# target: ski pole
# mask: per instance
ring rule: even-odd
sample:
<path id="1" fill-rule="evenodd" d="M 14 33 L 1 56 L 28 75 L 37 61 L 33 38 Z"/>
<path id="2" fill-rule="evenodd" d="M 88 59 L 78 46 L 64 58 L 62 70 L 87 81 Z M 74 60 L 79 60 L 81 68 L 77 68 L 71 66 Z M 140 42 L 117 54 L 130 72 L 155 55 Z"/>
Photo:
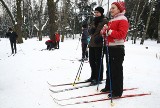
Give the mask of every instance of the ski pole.
<path id="1" fill-rule="evenodd" d="M 100 77 L 102 73 L 101 72 L 101 68 L 103 64 L 102 65 L 103 61 L 104 53 L 103 51 L 104 47 L 104 38 L 103 40 L 102 52 L 101 57 L 100 66 L 98 74 L 98 81 L 97 90 L 98 92 L 99 85 Z"/>
<path id="2" fill-rule="evenodd" d="M 77 50 L 80 42 L 80 37 L 79 39 L 76 50 Z"/>
<path id="3" fill-rule="evenodd" d="M 83 58 L 83 63 L 80 70 L 78 77 L 78 82 L 80 80 L 80 76 L 82 71 L 82 68 L 84 63 L 84 59 Z"/>
<path id="4" fill-rule="evenodd" d="M 79 70 L 78 78 L 77 78 L 79 82 L 80 78 L 80 77 L 82 69 L 84 62 L 84 58 L 82 58 L 82 64 Z"/>
<path id="5" fill-rule="evenodd" d="M 78 70 L 77 74 L 74 81 L 72 85 L 74 86 L 75 85 L 75 81 L 76 81 L 79 74 L 79 72 L 80 74 L 83 66 L 84 60 L 83 58 L 82 60 Z"/>
<path id="6" fill-rule="evenodd" d="M 113 106 L 113 101 L 112 88 L 112 81 L 110 69 L 110 65 L 109 54 L 109 49 L 108 48 L 109 44 L 106 45 L 106 49 L 107 63 L 107 72 L 108 70 L 107 74 L 109 75 L 110 89 L 110 91 L 111 99 L 110 97 L 111 101 L 111 106 Z M 107 41 L 107 43 L 108 43 L 108 42 Z"/>

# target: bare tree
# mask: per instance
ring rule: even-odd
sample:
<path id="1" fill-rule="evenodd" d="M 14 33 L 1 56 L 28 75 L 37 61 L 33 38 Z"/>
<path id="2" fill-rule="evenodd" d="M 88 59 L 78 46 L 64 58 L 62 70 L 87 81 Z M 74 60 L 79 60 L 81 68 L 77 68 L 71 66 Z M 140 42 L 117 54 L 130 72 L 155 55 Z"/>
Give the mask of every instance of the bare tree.
<path id="1" fill-rule="evenodd" d="M 151 2 L 150 10 L 147 21 L 146 25 L 145 30 L 143 33 L 143 34 L 140 44 L 143 45 L 144 44 L 144 40 L 145 40 L 148 29 L 151 16 L 151 14 L 153 10 L 155 4 L 155 0 L 151 0 L 150 2 Z"/>
<path id="2" fill-rule="evenodd" d="M 0 1 L 5 9 L 6 9 L 6 11 L 11 19 L 13 26 L 15 24 L 15 20 L 14 17 L 8 7 L 6 3 L 2 0 L 0 0 Z"/>
<path id="3" fill-rule="evenodd" d="M 138 12 L 141 0 L 138 0 L 137 5 L 136 3 L 136 8 L 134 22 L 135 26 L 134 27 L 134 34 L 133 32 L 134 39 L 134 43 L 133 41 L 134 45 L 136 43 L 137 33 L 137 28 L 138 20 L 137 22 Z"/>
<path id="4" fill-rule="evenodd" d="M 13 16 L 11 11 L 9 9 L 6 3 L 2 0 L 0 0 L 2 4 L 6 10 L 10 17 L 12 21 L 12 23 L 18 35 L 17 43 L 23 43 L 22 36 L 22 32 L 21 28 L 22 26 L 22 19 L 21 4 L 22 0 L 16 0 L 16 16 L 15 17 Z"/>
<path id="5" fill-rule="evenodd" d="M 67 37 L 67 33 L 70 28 L 69 24 L 69 20 L 72 20 L 70 19 L 69 18 L 69 12 L 70 8 L 69 10 L 70 4 L 70 0 L 64 0 L 63 3 L 62 15 L 63 19 L 61 20 L 62 22 L 62 36 L 61 40 L 63 43 L 64 39 L 64 36 L 65 32 Z"/>
<path id="6" fill-rule="evenodd" d="M 137 35 L 138 35 L 138 30 L 137 29 L 138 29 L 138 24 L 140 23 L 141 18 L 142 14 L 143 14 L 145 7 L 148 4 L 148 0 L 145 0 L 145 4 L 143 6 L 141 13 L 139 14 L 139 16 L 138 16 L 138 9 L 136 13 L 136 18 L 137 18 L 137 20 L 135 20 L 135 28 L 134 28 L 134 33 L 133 34 L 134 34 L 134 42 L 133 42 L 135 44 L 136 43 Z M 140 5 L 140 0 L 139 0 L 138 7 L 139 8 L 139 5 Z M 138 17 L 138 18 L 137 17 Z"/>

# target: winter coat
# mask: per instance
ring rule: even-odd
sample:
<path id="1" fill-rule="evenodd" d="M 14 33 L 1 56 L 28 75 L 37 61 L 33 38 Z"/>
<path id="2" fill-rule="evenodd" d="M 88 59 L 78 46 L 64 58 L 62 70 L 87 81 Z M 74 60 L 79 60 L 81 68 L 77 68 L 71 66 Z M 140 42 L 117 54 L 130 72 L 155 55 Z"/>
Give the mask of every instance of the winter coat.
<path id="1" fill-rule="evenodd" d="M 89 37 L 88 28 L 83 28 L 82 33 L 82 35 L 81 42 L 85 44 L 88 44 L 89 41 L 88 40 Z"/>
<path id="2" fill-rule="evenodd" d="M 52 40 L 47 40 L 46 42 L 52 43 L 56 43 Z"/>
<path id="3" fill-rule="evenodd" d="M 105 37 L 105 41 L 107 44 L 107 45 L 111 46 L 120 45 L 124 45 L 124 44 L 127 34 L 129 28 L 129 24 L 127 19 L 124 15 L 123 13 L 121 13 L 117 14 L 113 19 L 111 19 L 107 25 L 108 26 L 104 26 L 102 30 L 101 31 L 101 32 L 104 36 Z"/>
<path id="4" fill-rule="evenodd" d="M 17 33 L 13 31 L 11 33 L 10 31 L 6 33 L 6 36 L 9 37 L 9 38 L 11 42 L 15 42 L 18 37 Z"/>
<path id="5" fill-rule="evenodd" d="M 56 39 L 56 42 L 59 42 L 60 40 L 60 34 L 56 33 L 55 35 Z"/>
<path id="6" fill-rule="evenodd" d="M 103 42 L 99 42 L 98 45 L 95 41 L 95 40 L 97 37 L 100 38 L 103 36 L 100 34 L 100 32 L 104 25 L 105 24 L 107 23 L 107 19 L 105 18 L 103 18 L 98 24 L 96 28 L 95 23 L 94 21 L 93 21 L 90 26 L 89 32 L 91 37 L 89 44 L 89 47 L 102 47 L 103 46 Z"/>

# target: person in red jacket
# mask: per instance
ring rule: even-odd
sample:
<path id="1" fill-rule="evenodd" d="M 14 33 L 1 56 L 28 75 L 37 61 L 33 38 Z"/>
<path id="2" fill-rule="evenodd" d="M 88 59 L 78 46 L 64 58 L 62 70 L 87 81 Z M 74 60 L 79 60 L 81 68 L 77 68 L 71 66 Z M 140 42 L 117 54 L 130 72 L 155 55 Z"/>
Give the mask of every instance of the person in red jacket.
<path id="1" fill-rule="evenodd" d="M 106 74 L 107 76 L 105 88 L 100 91 L 102 92 L 112 91 L 112 95 L 110 94 L 107 96 L 111 98 L 117 97 L 121 97 L 123 92 L 123 64 L 125 53 L 125 49 L 124 44 L 129 27 L 129 24 L 127 19 L 124 15 L 125 11 L 125 3 L 123 2 L 113 2 L 111 5 L 110 12 L 112 19 L 105 25 L 101 31 L 101 34 L 104 36 L 106 45 L 107 46 L 106 55 L 107 69 Z M 109 61 L 108 59 L 109 57 Z"/>
<path id="2" fill-rule="evenodd" d="M 51 40 L 47 40 L 45 43 L 47 46 L 47 50 L 50 50 L 56 46 L 56 45 L 55 41 Z"/>
<path id="3" fill-rule="evenodd" d="M 60 35 L 57 31 L 55 34 L 56 39 L 57 49 L 59 49 L 60 36 Z"/>

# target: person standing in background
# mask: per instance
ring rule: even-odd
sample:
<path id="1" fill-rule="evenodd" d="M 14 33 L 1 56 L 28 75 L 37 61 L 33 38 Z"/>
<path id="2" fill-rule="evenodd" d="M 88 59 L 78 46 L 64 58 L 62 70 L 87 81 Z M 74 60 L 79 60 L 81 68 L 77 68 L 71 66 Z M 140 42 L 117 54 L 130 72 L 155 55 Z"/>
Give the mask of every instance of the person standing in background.
<path id="1" fill-rule="evenodd" d="M 88 51 L 87 48 L 88 50 L 88 45 L 89 41 L 88 40 L 89 36 L 88 29 L 88 25 L 87 24 L 83 24 L 82 27 L 82 36 L 81 40 L 82 46 L 82 60 L 88 60 Z"/>
<path id="2" fill-rule="evenodd" d="M 59 49 L 60 35 L 58 32 L 58 30 L 55 34 L 56 40 L 56 45 L 57 45 L 56 49 Z"/>
<path id="3" fill-rule="evenodd" d="M 12 52 L 12 54 L 16 53 L 15 54 L 17 53 L 16 42 L 16 41 L 18 37 L 17 33 L 12 30 L 12 28 L 9 28 L 8 32 L 6 34 L 7 37 L 9 38 Z"/>

